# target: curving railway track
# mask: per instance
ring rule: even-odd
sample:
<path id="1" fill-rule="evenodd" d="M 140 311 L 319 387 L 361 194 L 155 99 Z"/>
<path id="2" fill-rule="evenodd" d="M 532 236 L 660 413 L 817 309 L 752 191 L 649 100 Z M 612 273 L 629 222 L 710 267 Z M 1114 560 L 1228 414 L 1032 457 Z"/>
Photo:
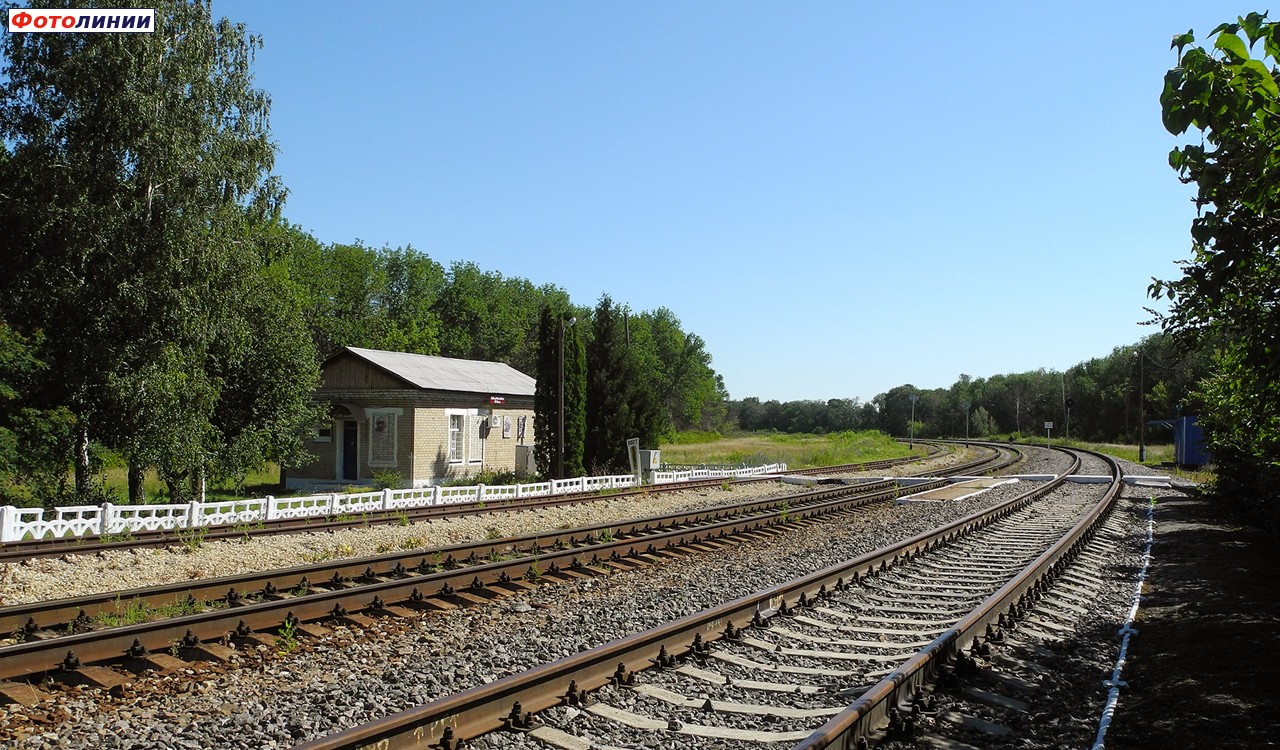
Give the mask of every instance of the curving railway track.
<path id="1" fill-rule="evenodd" d="M 201 541 L 234 540 L 306 532 L 321 532 L 388 524 L 401 525 L 437 519 L 502 511 L 515 511 L 557 507 L 598 500 L 603 496 L 596 492 L 506 501 L 499 504 L 479 502 L 462 502 L 390 512 L 369 512 L 353 518 L 344 516 L 282 519 L 259 524 L 223 527 L 204 527 L 198 531 Z M 0 564 L 44 557 L 163 547 L 183 543 L 191 536 L 183 530 L 140 532 L 123 539 L 107 537 L 89 537 L 70 539 L 53 538 L 0 544 Z M 651 493 L 675 492 L 723 485 L 727 480 L 732 484 L 753 484 L 775 480 L 771 478 L 722 479 L 718 478 L 647 486 L 635 489 L 610 491 L 608 497 L 643 497 Z M 921 460 L 921 455 L 913 454 L 905 457 L 830 467 L 790 470 L 787 474 L 806 475 L 857 472 L 891 468 Z M 942 443 L 930 443 L 927 458 L 936 455 L 944 450 Z"/>
<path id="2" fill-rule="evenodd" d="M 0 608 L 0 631 L 13 634 L 0 649 L 0 679 L 32 681 L 45 676 L 67 684 L 84 682 L 110 688 L 127 680 L 119 672 L 94 665 L 112 665 L 133 671 L 149 668 L 174 669 L 185 659 L 227 659 L 237 645 L 273 643 L 283 631 L 322 632 L 316 621 L 366 625 L 374 618 L 411 616 L 422 610 L 445 610 L 519 593 L 546 581 L 570 581 L 658 564 L 667 559 L 779 533 L 782 528 L 812 523 L 813 519 L 851 513 L 868 504 L 895 498 L 900 492 L 892 482 L 850 486 L 828 486 L 778 499 L 612 524 L 431 549 L 419 549 L 339 562 L 327 562 L 249 575 Z M 1009 448 L 995 448 L 989 457 L 950 469 L 952 473 L 996 472 L 1022 458 Z"/>
<path id="3" fill-rule="evenodd" d="M 475 747 L 763 747 L 789 743 L 798 748 L 856 747 L 887 732 L 909 738 L 937 710 L 929 693 L 933 684 L 958 680 L 990 646 L 1027 616 L 1093 537 L 1113 506 L 1122 475 L 1108 459 L 1112 480 L 1106 487 L 1063 490 L 1061 478 L 999 505 L 875 552 L 618 641 L 304 745 L 308 749 L 428 747 L 452 750 L 473 739 Z M 561 729 L 588 715 L 589 728 L 576 735 Z M 509 735 L 484 736 L 505 727 Z"/>

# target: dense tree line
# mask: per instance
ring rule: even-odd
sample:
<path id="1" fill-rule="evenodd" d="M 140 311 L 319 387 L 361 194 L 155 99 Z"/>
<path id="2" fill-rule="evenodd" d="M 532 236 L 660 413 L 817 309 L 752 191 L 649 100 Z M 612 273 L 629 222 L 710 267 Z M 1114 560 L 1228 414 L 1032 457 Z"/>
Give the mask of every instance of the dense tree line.
<path id="1" fill-rule="evenodd" d="M 1117 347 L 1107 356 L 1091 359 L 1060 372 L 1041 370 L 980 378 L 963 374 L 948 388 L 922 389 L 909 384 L 896 387 L 864 404 L 852 399 L 762 402 L 754 397 L 729 403 L 741 429 L 820 433 L 875 428 L 894 436 L 943 437 L 1000 435 L 1044 435 L 1043 423 L 1054 422 L 1054 434 L 1090 440 L 1137 442 L 1140 406 L 1147 422 L 1198 413 L 1203 405 L 1198 385 L 1212 370 L 1212 348 L 1188 350 L 1179 346 L 1172 336 L 1157 333 L 1132 346 Z M 1156 429 L 1153 439 L 1169 438 L 1169 433 Z"/>
<path id="2" fill-rule="evenodd" d="M 539 333 L 538 392 L 535 408 L 539 439 L 538 459 L 540 471 L 548 476 L 575 476 L 583 470 L 593 473 L 622 470 L 629 465 L 625 441 L 636 437 L 642 448 L 656 448 L 660 440 L 676 430 L 695 428 L 722 429 L 725 425 L 727 398 L 721 377 L 710 367 L 711 359 L 700 336 L 684 332 L 677 317 L 665 308 L 632 316 L 626 307 L 619 307 L 606 294 L 592 311 L 545 308 Z M 559 470 L 560 422 L 559 387 L 564 378 L 564 472 Z M 560 349 L 563 344 L 565 361 L 563 373 L 560 368 Z"/>
<path id="3" fill-rule="evenodd" d="M 276 145 L 270 138 L 268 94 L 253 85 L 252 60 L 262 42 L 239 25 L 214 18 L 209 0 L 158 1 L 155 34 L 8 34 L 0 42 L 0 251 L 6 266 L 0 277 L 0 502 L 71 504 L 106 499 L 98 480 L 105 451 L 123 457 L 129 464 L 129 495 L 141 499 L 143 471 L 154 468 L 167 480 L 173 501 L 196 497 L 208 480 L 234 480 L 269 460 L 293 466 L 307 460 L 301 437 L 324 415 L 310 401 L 323 359 L 344 345 L 504 362 L 526 373 L 540 373 L 546 315 L 579 315 L 568 345 L 569 466 L 577 474 L 588 464 L 617 465 L 612 436 L 587 443 L 585 433 L 617 430 L 653 444 L 664 431 L 723 416 L 724 389 L 698 336 L 684 332 L 667 309 L 632 316 L 623 308 L 575 309 L 564 291 L 461 262 L 445 267 L 419 250 L 322 242 L 284 220 L 284 188 L 272 174 Z M 600 410 L 590 411 L 589 387 Z"/>
<path id="4" fill-rule="evenodd" d="M 551 285 L 537 287 L 527 280 L 481 269 L 473 263 L 457 262 L 447 269 L 428 255 L 413 248 L 373 248 L 358 244 L 325 244 L 294 227 L 282 227 L 281 250 L 287 258 L 292 278 L 300 288 L 301 301 L 315 349 L 323 357 L 345 346 L 353 346 L 459 358 L 505 362 L 523 372 L 533 373 L 536 356 L 536 332 L 540 311 L 545 305 L 568 306 L 567 293 Z"/>

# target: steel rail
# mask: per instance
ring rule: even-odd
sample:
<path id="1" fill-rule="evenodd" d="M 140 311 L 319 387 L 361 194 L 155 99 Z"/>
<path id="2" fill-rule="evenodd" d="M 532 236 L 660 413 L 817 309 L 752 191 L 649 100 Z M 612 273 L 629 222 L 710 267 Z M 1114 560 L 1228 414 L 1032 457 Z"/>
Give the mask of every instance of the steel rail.
<path id="1" fill-rule="evenodd" d="M 617 641 L 371 722 L 299 745 L 296 750 L 352 750 L 359 747 L 386 750 L 427 747 L 453 750 L 459 741 L 499 730 L 516 710 L 535 713 L 559 704 L 568 697 L 594 690 L 665 660 L 694 651 L 719 638 L 735 638 L 737 631 L 754 623 L 761 624 L 792 607 L 803 607 L 864 576 L 885 570 L 900 559 L 909 559 L 1002 519 L 1066 482 L 1066 473 L 1015 498 L 901 542 L 762 591 Z M 1076 455 L 1068 474 L 1077 470 L 1081 462 Z"/>
<path id="2" fill-rule="evenodd" d="M 971 644 L 975 648 L 993 632 L 991 628 L 1017 618 L 1031 600 L 1036 599 L 1049 581 L 1066 567 L 1093 537 L 1115 505 L 1123 479 L 1123 473 L 1116 461 L 1108 456 L 1090 451 L 1082 451 L 1103 459 L 1110 465 L 1113 478 L 1103 497 L 1074 527 L 1019 574 L 925 648 L 883 678 L 846 709 L 793 748 L 793 750 L 823 750 L 827 748 L 854 750 L 865 747 L 869 739 L 890 720 L 890 710 L 909 703 L 918 689 L 937 680 L 941 672 L 955 664 L 966 644 Z"/>
<path id="3" fill-rule="evenodd" d="M 183 534 L 203 529 L 202 541 L 224 540 L 305 532 L 318 532 L 385 524 L 425 521 L 437 518 L 503 511 L 545 508 L 608 499 L 641 496 L 647 493 L 660 493 L 719 486 L 725 483 L 744 484 L 775 481 L 776 477 L 702 479 L 613 491 L 603 494 L 592 492 L 487 503 L 483 501 L 462 502 L 394 511 L 370 511 L 351 521 L 319 516 L 305 519 L 282 519 L 264 522 L 262 527 L 200 527 L 196 530 L 182 529 Z M 103 536 L 70 539 L 60 538 L 0 543 L 0 563 L 68 554 L 83 554 L 126 549 L 159 547 L 183 543 L 183 537 L 175 530 L 159 530 L 151 532 L 138 532 L 129 539 L 116 541 L 101 541 Z M 922 460 L 922 456 L 914 453 L 904 457 L 828 467 L 788 470 L 787 474 L 804 475 L 866 471 L 891 467 Z M 923 458 L 931 457 L 940 452 L 936 444 L 930 444 L 931 451 Z"/>
<path id="4" fill-rule="evenodd" d="M 454 568 L 474 565 L 480 560 L 519 552 L 533 554 L 542 548 L 562 549 L 594 544 L 599 536 L 628 537 L 775 509 L 784 504 L 798 507 L 844 494 L 852 495 L 886 489 L 890 483 L 877 482 L 859 485 L 819 489 L 770 499 L 559 530 L 441 546 L 429 546 L 343 560 L 321 561 L 279 569 L 52 600 L 0 607 L 0 633 L 26 632 L 30 636 L 36 629 L 47 629 L 103 614 L 118 614 L 121 607 L 141 605 L 153 608 L 190 600 L 202 602 L 224 599 L 229 603 L 259 591 L 288 590 L 298 587 L 302 581 L 323 586 L 327 582 L 388 576 L 403 577 L 408 570 L 436 567 Z"/>
<path id="5" fill-rule="evenodd" d="M 808 505 L 718 521 L 707 524 L 561 550 L 546 550 L 518 558 L 478 564 L 465 568 L 426 573 L 406 570 L 391 580 L 374 581 L 347 588 L 351 581 L 335 581 L 328 591 L 322 581 L 301 596 L 292 596 L 286 588 L 257 603 L 242 597 L 226 608 L 150 622 L 31 641 L 0 647 L 0 679 L 26 679 L 61 668 L 114 660 L 127 656 L 142 658 L 151 652 L 200 648 L 202 643 L 243 637 L 280 627 L 284 622 L 344 618 L 355 612 L 386 613 L 393 603 L 430 608 L 432 599 L 448 601 L 456 597 L 491 597 L 527 587 L 522 581 L 546 575 L 576 577 L 593 575 L 607 567 L 627 569 L 648 563 L 683 546 L 720 543 L 735 534 L 770 533 L 771 527 L 859 507 L 897 494 L 897 488 L 846 498 L 852 488 L 842 487 L 814 491 L 805 495 L 835 497 Z"/>
<path id="6" fill-rule="evenodd" d="M 834 489 L 829 488 L 797 493 L 788 496 L 581 527 L 437 547 L 426 547 L 335 561 L 326 561 L 261 572 L 235 575 L 0 607 L 0 634 L 12 633 L 30 637 L 40 631 L 75 623 L 74 628 L 86 629 L 88 622 L 99 615 L 120 615 L 126 608 L 142 606 L 152 610 L 184 602 L 224 601 L 229 604 L 263 590 L 269 596 L 280 590 L 295 589 L 305 579 L 308 585 L 353 579 L 369 580 L 387 576 L 402 577 L 407 570 L 427 568 L 426 558 L 439 557 L 439 565 L 449 568 L 476 563 L 482 557 L 493 558 L 522 551 L 535 553 L 542 547 L 579 546 L 592 543 L 601 535 L 620 537 L 648 533 L 679 525 L 700 524 L 734 515 L 760 512 L 783 505 L 816 502 L 845 493 L 854 495 L 888 487 L 890 483 L 881 481 Z M 949 473 L 960 473 L 986 464 L 986 458 L 949 468 Z"/>

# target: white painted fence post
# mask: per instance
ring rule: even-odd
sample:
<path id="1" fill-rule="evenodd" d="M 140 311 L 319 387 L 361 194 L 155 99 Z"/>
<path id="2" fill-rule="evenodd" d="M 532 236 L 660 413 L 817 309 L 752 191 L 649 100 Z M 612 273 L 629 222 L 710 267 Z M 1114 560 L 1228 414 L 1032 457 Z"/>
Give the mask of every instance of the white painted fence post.
<path id="1" fill-rule="evenodd" d="M 99 525 L 98 534 L 101 535 L 112 533 L 113 526 L 111 517 L 114 515 L 114 504 L 107 502 L 102 504 L 99 516 Z"/>
<path id="2" fill-rule="evenodd" d="M 477 502 L 483 502 L 485 498 L 484 499 L 485 484 L 478 484 L 476 491 L 476 498 Z"/>
<path id="3" fill-rule="evenodd" d="M 0 542 L 5 542 L 18 541 L 16 531 L 14 528 L 17 508 L 10 505 L 0 506 Z"/>
<path id="4" fill-rule="evenodd" d="M 203 503 L 196 501 L 191 501 L 189 504 L 186 524 L 186 528 L 195 528 L 199 523 L 200 511 L 203 506 Z"/>
<path id="5" fill-rule="evenodd" d="M 328 516 L 333 516 L 338 514 L 337 512 L 339 499 L 339 495 L 336 493 L 329 493 Z"/>
<path id="6" fill-rule="evenodd" d="M 383 488 L 382 494 L 381 509 L 385 511 L 390 509 L 393 496 L 391 488 Z"/>
<path id="7" fill-rule="evenodd" d="M 277 516 L 276 499 L 270 495 L 265 496 L 264 511 L 264 521 L 273 521 Z"/>
<path id="8" fill-rule="evenodd" d="M 515 498 L 520 500 L 523 496 L 523 491 L 524 485 L 520 484 L 515 484 Z"/>

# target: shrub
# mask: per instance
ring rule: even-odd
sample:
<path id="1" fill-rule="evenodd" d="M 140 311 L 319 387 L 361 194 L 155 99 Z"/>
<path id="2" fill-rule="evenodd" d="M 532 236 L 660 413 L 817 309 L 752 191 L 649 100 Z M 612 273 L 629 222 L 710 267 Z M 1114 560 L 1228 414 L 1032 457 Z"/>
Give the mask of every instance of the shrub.
<path id="1" fill-rule="evenodd" d="M 404 480 L 402 476 L 398 471 L 392 470 L 377 471 L 373 473 L 373 483 L 376 488 L 380 490 L 385 489 L 400 489 L 403 485 Z"/>

